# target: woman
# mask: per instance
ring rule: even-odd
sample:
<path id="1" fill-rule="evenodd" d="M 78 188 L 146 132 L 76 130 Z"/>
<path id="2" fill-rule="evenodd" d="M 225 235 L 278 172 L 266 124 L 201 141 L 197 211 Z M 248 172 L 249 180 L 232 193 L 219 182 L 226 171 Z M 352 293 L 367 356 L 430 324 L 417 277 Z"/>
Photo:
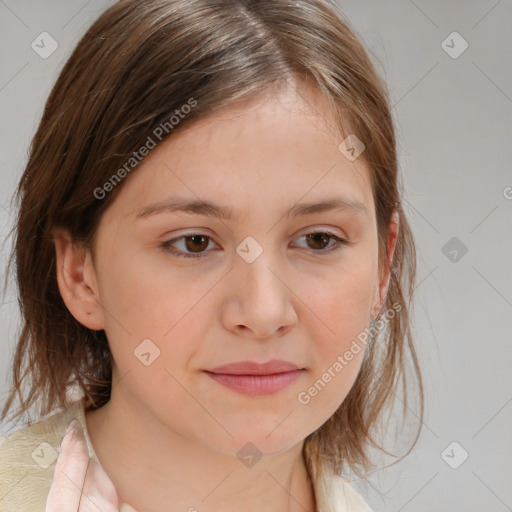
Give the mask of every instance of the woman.
<path id="1" fill-rule="evenodd" d="M 19 188 L 20 214 L 16 229 L 15 257 L 24 323 L 14 362 L 12 392 L 2 412 L 5 418 L 17 395 L 21 401 L 16 418 L 36 402 L 47 417 L 17 432 L 1 444 L 1 510 L 123 510 L 154 511 L 169 510 L 364 511 L 370 508 L 342 476 L 349 468 L 363 476 L 371 467 L 367 448 L 377 442 L 379 420 L 392 400 L 398 381 L 404 377 L 404 356 L 408 348 L 422 388 L 409 330 L 409 302 L 415 275 L 414 243 L 400 201 L 394 131 L 385 88 L 360 42 L 332 5 L 319 0 L 287 1 L 125 0 L 112 5 L 84 35 L 62 71 L 50 95 Z M 20 385 L 31 378 L 31 393 L 23 398 Z"/>

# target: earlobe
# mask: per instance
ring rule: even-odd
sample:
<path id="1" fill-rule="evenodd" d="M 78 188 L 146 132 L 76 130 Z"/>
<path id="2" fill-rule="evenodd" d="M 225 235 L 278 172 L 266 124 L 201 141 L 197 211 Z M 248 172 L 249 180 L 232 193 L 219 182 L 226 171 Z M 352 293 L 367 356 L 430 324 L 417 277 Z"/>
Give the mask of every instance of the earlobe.
<path id="1" fill-rule="evenodd" d="M 379 271 L 379 281 L 376 285 L 375 296 L 375 300 L 372 306 L 371 316 L 374 321 L 380 313 L 384 305 L 389 288 L 391 274 L 391 270 L 398 237 L 399 227 L 399 214 L 398 210 L 394 210 L 388 227 L 387 250 L 387 261 L 382 266 L 382 270 Z"/>
<path id="2" fill-rule="evenodd" d="M 99 300 L 95 273 L 89 251 L 73 242 L 69 232 L 63 229 L 56 229 L 52 232 L 56 253 L 56 273 L 59 290 L 66 306 L 73 316 L 84 326 L 94 330 L 100 330 L 104 328 L 104 319 Z"/>

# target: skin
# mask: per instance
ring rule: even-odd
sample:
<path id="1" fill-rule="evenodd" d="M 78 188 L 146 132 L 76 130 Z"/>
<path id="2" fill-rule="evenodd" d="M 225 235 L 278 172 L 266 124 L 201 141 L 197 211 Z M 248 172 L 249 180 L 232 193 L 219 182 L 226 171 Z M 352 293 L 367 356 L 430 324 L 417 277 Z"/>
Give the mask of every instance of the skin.
<path id="1" fill-rule="evenodd" d="M 59 289 L 73 317 L 91 329 L 105 329 L 114 358 L 112 398 L 106 406 L 85 415 L 91 442 L 119 497 L 139 511 L 183 510 L 218 511 L 315 511 L 314 492 L 300 452 L 305 438 L 321 426 L 342 403 L 358 374 L 365 350 L 356 353 L 348 365 L 306 406 L 296 398 L 324 374 L 379 311 L 389 283 L 389 274 L 379 267 L 377 228 L 369 169 L 362 156 L 351 163 L 337 147 L 343 139 L 336 133 L 328 106 L 315 90 L 302 85 L 242 107 L 221 110 L 158 145 L 128 178 L 119 195 L 103 215 L 97 232 L 95 261 L 87 250 L 72 244 L 68 232 L 55 230 Z M 306 370 L 288 387 L 270 396 L 244 396 L 213 381 L 203 370 L 242 360 L 263 361 L 284 359 Z M 238 217 L 228 220 L 181 212 L 165 212 L 137 219 L 136 214 L 147 206 L 176 196 L 207 200 L 233 208 Z M 361 201 L 367 213 L 345 209 L 287 218 L 283 213 L 298 202 L 315 202 L 335 196 Z M 200 258 L 181 258 L 165 251 L 160 244 L 192 233 L 209 237 L 197 250 Z M 250 235 L 264 250 L 253 263 L 246 262 L 235 250 Z M 147 367 L 133 353 L 145 338 L 152 341 L 161 354 Z M 263 456 L 252 468 L 241 463 L 236 454 L 247 443 L 253 443 Z M 350 242 L 334 251 L 335 239 L 308 241 L 306 234 L 326 230 Z M 394 218 L 387 243 L 389 262 L 393 255 L 398 225 Z M 194 243 L 183 239 L 172 244 L 176 250 L 194 254 Z"/>

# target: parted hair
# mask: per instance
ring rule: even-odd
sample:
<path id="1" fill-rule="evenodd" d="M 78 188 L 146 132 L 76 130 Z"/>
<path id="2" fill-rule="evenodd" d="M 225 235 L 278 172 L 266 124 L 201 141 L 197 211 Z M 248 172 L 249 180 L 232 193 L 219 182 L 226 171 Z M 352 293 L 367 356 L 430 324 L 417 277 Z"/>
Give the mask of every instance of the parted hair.
<path id="1" fill-rule="evenodd" d="M 112 357 L 104 330 L 92 331 L 74 319 L 61 298 L 56 277 L 56 253 L 51 231 L 57 226 L 68 230 L 76 243 L 93 249 L 98 222 L 130 176 L 116 183 L 100 200 L 97 193 L 142 145 L 158 126 L 165 126 L 164 139 L 222 108 L 250 101 L 299 80 L 312 85 L 328 100 L 341 140 L 353 133 L 365 145 L 363 157 L 370 169 L 379 243 L 379 266 L 387 265 L 386 238 L 393 213 L 399 213 L 399 229 L 395 252 L 391 263 L 389 288 L 381 312 L 400 304 L 399 312 L 386 320 L 368 342 L 361 369 L 347 397 L 332 416 L 305 439 L 303 453 L 310 476 L 317 478 L 328 471 L 340 474 L 349 469 L 363 476 L 373 467 L 370 451 L 375 448 L 385 450 L 380 440 L 385 418 L 399 390 L 406 405 L 412 379 L 420 407 L 417 440 L 423 415 L 423 386 L 411 331 L 411 307 L 416 275 L 415 242 L 401 203 L 402 189 L 398 169 L 394 123 L 391 113 L 389 93 L 363 45 L 338 8 L 326 0 L 122 0 L 114 3 L 92 24 L 65 63 L 48 98 L 29 152 L 29 159 L 16 190 L 17 214 L 8 271 L 14 261 L 21 323 L 12 365 L 11 386 L 0 417 L 14 420 L 36 405 L 41 415 L 69 406 L 69 388 L 74 387 L 84 394 L 88 410 L 97 409 L 109 401 L 112 381 Z M 174 127 L 169 127 L 169 118 L 192 98 L 196 101 Z"/>

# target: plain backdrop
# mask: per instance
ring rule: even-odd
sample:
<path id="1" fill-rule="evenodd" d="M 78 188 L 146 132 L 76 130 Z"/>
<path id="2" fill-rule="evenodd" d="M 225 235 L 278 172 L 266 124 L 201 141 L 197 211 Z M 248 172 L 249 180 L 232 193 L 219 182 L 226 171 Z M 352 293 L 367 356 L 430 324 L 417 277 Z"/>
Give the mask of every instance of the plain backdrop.
<path id="1" fill-rule="evenodd" d="M 403 201 L 418 243 L 418 277 L 416 310 L 414 318 L 415 333 L 426 381 L 426 413 L 422 434 L 416 448 L 403 462 L 373 474 L 369 484 L 354 482 L 376 511 L 500 512 L 512 509 L 512 342 L 512 65 L 512 4 L 510 0 L 391 1 L 340 0 L 339 6 L 365 44 L 391 91 L 397 130 L 401 171 L 406 193 Z M 5 238 L 16 217 L 10 199 L 26 163 L 29 144 L 39 122 L 45 100 L 65 60 L 86 28 L 111 2 L 104 0 L 48 0 L 44 2 L 1 0 L 0 5 L 1 70 L 0 87 L 1 138 L 0 195 L 0 260 L 2 281 L 11 241 Z M 5 400 L 8 373 L 16 339 L 19 315 L 13 278 L 0 309 L 0 399 Z M 42 58 L 30 45 L 45 31 L 59 44 L 50 57 Z M 12 425 L 2 425 L 5 434 Z"/>

